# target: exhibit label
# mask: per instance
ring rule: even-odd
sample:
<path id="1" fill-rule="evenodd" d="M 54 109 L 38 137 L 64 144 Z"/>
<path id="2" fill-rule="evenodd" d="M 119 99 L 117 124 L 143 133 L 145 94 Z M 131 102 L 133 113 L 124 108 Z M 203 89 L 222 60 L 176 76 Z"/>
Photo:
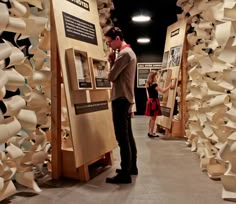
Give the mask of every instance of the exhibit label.
<path id="1" fill-rule="evenodd" d="M 76 104 L 74 105 L 75 109 L 75 113 L 76 115 L 81 114 L 93 112 L 97 111 L 106 110 L 108 109 L 108 102 L 106 101 L 97 101 L 99 102 L 84 103 Z"/>

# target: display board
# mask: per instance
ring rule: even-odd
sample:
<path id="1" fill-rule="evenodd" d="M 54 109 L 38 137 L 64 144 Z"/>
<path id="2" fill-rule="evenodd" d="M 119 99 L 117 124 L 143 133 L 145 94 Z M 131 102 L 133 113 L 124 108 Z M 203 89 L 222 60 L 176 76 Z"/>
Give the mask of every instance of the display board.
<path id="1" fill-rule="evenodd" d="M 55 21 L 58 50 L 64 87 L 72 141 L 72 145 L 71 150 L 74 154 L 75 166 L 79 167 L 86 163 L 90 162 L 102 155 L 114 149 L 117 145 L 114 134 L 111 110 L 111 105 L 109 100 L 110 96 L 110 87 L 100 90 L 96 90 L 94 84 L 94 75 L 93 71 L 94 67 L 91 67 L 90 58 L 102 61 L 106 61 L 106 57 L 103 50 L 102 33 L 99 21 L 97 5 L 97 1 L 89 0 L 78 1 L 64 0 L 59 1 L 52 0 L 52 15 Z"/>
<path id="2" fill-rule="evenodd" d="M 162 67 L 162 63 L 160 62 L 147 62 L 145 63 L 137 63 L 137 88 L 145 88 L 146 79 L 147 79 L 149 72 L 153 70 L 157 71 L 161 69 Z"/>
<path id="3" fill-rule="evenodd" d="M 181 20 L 167 27 L 167 31 L 164 51 L 163 55 L 162 68 L 159 72 L 158 83 L 159 87 L 163 88 L 167 87 L 171 82 L 178 81 L 179 77 L 183 50 L 185 40 L 186 30 L 186 22 L 183 20 Z M 160 94 L 161 109 L 162 115 L 157 118 L 157 124 L 165 128 L 170 129 L 172 120 L 176 94 L 177 82 L 175 88 L 169 90 L 164 94 Z"/>

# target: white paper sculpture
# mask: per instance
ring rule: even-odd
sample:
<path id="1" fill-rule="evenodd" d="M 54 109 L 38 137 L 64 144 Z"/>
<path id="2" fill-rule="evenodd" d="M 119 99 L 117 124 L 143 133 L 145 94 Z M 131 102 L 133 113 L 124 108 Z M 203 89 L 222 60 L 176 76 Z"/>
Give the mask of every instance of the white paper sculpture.
<path id="1" fill-rule="evenodd" d="M 209 178 L 222 178 L 223 190 L 222 198 L 236 201 L 236 176 L 234 170 L 234 164 L 236 164 L 236 159 L 234 149 L 234 140 L 233 136 L 236 128 L 236 119 L 235 115 L 236 99 L 236 76 L 235 71 L 236 61 L 235 20 L 236 16 L 235 12 L 236 0 L 226 1 L 221 0 L 209 1 L 201 0 L 197 1 L 187 0 L 178 0 L 177 5 L 182 7 L 183 13 L 177 16 L 180 18 L 187 18 L 186 14 L 188 11 L 188 21 L 191 26 L 191 30 L 187 35 L 187 41 L 189 45 L 188 56 L 188 66 L 189 81 L 186 99 L 188 102 L 188 112 L 189 118 L 186 131 L 186 135 L 188 138 L 188 145 L 191 144 L 191 151 L 196 151 L 200 156 L 200 167 L 208 172 Z M 229 162 L 229 165 L 225 173 L 225 164 Z M 219 150 L 221 160 L 216 156 Z M 206 115 L 203 118 L 202 114 Z M 202 134 L 205 136 L 204 140 Z"/>
<path id="2" fill-rule="evenodd" d="M 236 136 L 235 132 L 229 136 L 227 140 L 222 147 L 219 152 L 219 156 L 222 160 L 228 164 L 227 170 L 226 171 L 222 177 L 223 190 L 222 197 L 224 199 L 226 199 L 236 201 Z"/>

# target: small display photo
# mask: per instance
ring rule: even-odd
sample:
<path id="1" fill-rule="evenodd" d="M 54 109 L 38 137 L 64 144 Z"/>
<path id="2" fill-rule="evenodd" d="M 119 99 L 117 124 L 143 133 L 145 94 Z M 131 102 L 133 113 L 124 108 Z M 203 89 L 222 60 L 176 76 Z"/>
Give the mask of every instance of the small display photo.
<path id="1" fill-rule="evenodd" d="M 172 47 L 170 50 L 168 62 L 168 67 L 175 67 L 180 65 L 181 56 L 182 52 L 181 54 L 182 50 L 182 45 L 180 46 Z"/>
<path id="2" fill-rule="evenodd" d="M 166 68 L 167 66 L 168 59 L 169 51 L 165 52 L 164 51 L 162 62 L 162 68 Z"/>
<path id="3" fill-rule="evenodd" d="M 72 48 L 66 50 L 66 54 L 68 62 L 69 73 L 73 90 L 80 90 L 87 89 L 91 89 L 93 88 L 92 81 L 91 73 L 89 65 L 88 57 L 86 52 L 78 50 L 76 50 Z"/>
<path id="4" fill-rule="evenodd" d="M 108 79 L 108 75 L 109 69 L 108 62 L 103 60 L 96 59 L 90 58 L 92 60 L 90 60 L 92 65 L 94 77 L 95 83 L 95 88 L 98 89 L 106 89 L 111 88 L 111 83 Z"/>

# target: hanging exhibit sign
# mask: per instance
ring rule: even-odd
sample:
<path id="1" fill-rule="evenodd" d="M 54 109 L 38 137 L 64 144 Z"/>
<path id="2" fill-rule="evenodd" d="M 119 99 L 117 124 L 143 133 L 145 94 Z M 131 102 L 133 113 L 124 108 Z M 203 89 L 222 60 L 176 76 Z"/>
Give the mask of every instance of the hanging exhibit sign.
<path id="1" fill-rule="evenodd" d="M 185 40 L 186 27 L 186 23 L 183 19 L 173 24 L 168 27 L 167 30 L 165 46 L 162 63 L 162 68 L 159 72 L 158 82 L 158 86 L 163 89 L 173 82 L 176 85 L 175 88 L 169 89 L 165 94 L 159 94 L 161 106 L 162 115 L 157 118 L 157 124 L 170 130 L 174 110 L 177 86 L 177 82 L 178 82 L 181 64 L 182 57 L 183 47 Z"/>
<path id="2" fill-rule="evenodd" d="M 80 7 L 89 11 L 90 11 L 89 2 L 82 0 L 66 0 Z"/>
<path id="3" fill-rule="evenodd" d="M 158 62 L 148 62 L 144 63 L 137 63 L 137 88 L 145 88 L 145 85 L 149 72 L 153 70 L 157 71 L 161 69 L 162 67 L 162 63 Z"/>

